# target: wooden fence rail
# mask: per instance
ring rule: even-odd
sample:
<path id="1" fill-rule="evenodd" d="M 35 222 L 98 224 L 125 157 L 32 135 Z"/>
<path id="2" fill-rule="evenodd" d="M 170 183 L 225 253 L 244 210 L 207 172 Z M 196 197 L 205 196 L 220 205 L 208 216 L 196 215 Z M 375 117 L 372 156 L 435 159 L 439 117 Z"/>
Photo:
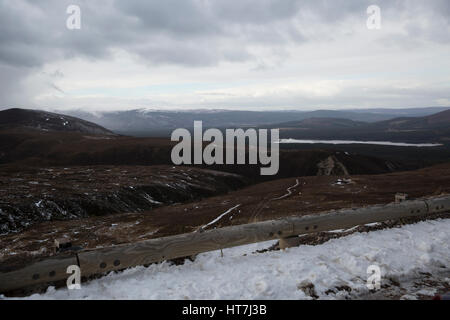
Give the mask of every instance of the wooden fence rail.
<path id="1" fill-rule="evenodd" d="M 385 205 L 379 205 L 362 208 L 333 211 L 323 214 L 298 217 L 294 216 L 281 219 L 228 227 L 143 241 L 135 243 L 82 251 L 70 255 L 54 256 L 21 268 L 0 273 L 0 293 L 4 293 L 9 291 L 67 279 L 66 268 L 71 265 L 78 265 L 83 276 L 90 276 L 141 265 L 145 265 L 166 260 L 190 256 L 205 252 L 270 240 L 282 239 L 303 234 L 350 228 L 354 226 L 403 218 L 422 216 L 450 211 L 450 196 L 407 201 Z"/>

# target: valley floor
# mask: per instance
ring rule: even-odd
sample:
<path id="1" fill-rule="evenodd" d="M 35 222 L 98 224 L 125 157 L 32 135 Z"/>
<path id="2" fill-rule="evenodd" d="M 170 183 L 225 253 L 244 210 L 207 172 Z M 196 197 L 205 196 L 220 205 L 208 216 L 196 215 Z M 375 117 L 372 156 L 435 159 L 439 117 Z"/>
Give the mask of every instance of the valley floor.
<path id="1" fill-rule="evenodd" d="M 25 299 L 349 299 L 370 298 L 385 299 L 430 299 L 437 293 L 441 294 L 450 291 L 450 219 L 438 219 L 390 229 L 364 233 L 357 233 L 314 246 L 306 245 L 281 251 L 271 251 L 256 253 L 256 250 L 270 247 L 274 242 L 262 243 L 223 250 L 223 258 L 220 251 L 201 254 L 193 262 L 189 261 L 179 266 L 166 262 L 145 267 L 137 267 L 83 284 L 81 290 L 55 289 L 51 287 L 43 294 L 35 294 Z M 367 268 L 372 265 L 378 266 L 381 271 L 381 290 L 371 291 L 366 287 L 368 275 Z"/>

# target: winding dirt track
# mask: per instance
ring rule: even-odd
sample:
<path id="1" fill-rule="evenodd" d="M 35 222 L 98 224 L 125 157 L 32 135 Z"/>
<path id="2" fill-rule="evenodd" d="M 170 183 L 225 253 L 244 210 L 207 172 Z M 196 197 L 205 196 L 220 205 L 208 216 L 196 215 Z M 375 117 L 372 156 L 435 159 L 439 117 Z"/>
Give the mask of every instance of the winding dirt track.
<path id="1" fill-rule="evenodd" d="M 287 193 L 279 197 L 271 199 L 271 201 L 274 201 L 281 200 L 288 197 L 292 195 L 292 190 L 299 186 L 300 182 L 299 183 L 299 179 L 296 179 L 296 183 L 292 186 L 291 186 L 286 189 Z"/>

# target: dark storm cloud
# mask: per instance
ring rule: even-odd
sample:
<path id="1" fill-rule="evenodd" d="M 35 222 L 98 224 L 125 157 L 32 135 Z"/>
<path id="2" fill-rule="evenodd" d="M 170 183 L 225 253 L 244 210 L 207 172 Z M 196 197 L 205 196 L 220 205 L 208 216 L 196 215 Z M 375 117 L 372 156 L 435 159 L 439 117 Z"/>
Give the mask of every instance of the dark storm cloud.
<path id="1" fill-rule="evenodd" d="M 248 45 L 261 43 L 265 45 L 281 45 L 287 41 L 299 42 L 316 40 L 305 38 L 301 31 L 292 26 L 293 17 L 313 16 L 317 18 L 315 22 L 331 26 L 346 17 L 354 15 L 365 19 L 365 10 L 372 1 L 360 1 L 336 0 L 332 1 L 264 0 L 241 0 L 237 1 L 223 0 L 166 0 L 162 1 L 120 0 L 81 1 L 49 0 L 32 1 L 18 0 L 0 0 L 0 23 L 1 27 L 0 40 L 0 62 L 8 65 L 28 67 L 38 66 L 58 58 L 75 57 L 103 58 L 108 56 L 112 48 L 120 48 L 140 55 L 149 62 L 178 64 L 198 66 L 215 63 L 235 57 L 242 59 L 252 58 L 247 49 Z M 428 18 L 427 24 L 410 22 L 406 30 L 417 37 L 426 37 L 437 41 L 448 40 L 448 18 L 450 13 L 449 2 L 444 0 L 436 0 L 427 2 L 409 1 L 386 1 L 377 1 L 384 12 L 413 10 L 413 14 L 422 14 L 421 19 Z M 80 5 L 82 12 L 82 31 L 72 31 L 65 29 L 66 7 L 72 3 Z M 228 41 L 237 41 L 235 46 L 226 50 L 228 54 L 222 54 Z"/>
<path id="2" fill-rule="evenodd" d="M 222 62 L 233 62 L 252 61 L 264 65 L 252 48 L 256 46 L 285 56 L 284 46 L 291 44 L 300 44 L 333 39 L 334 28 L 350 17 L 359 22 L 356 26 L 349 25 L 348 32 L 365 26 L 367 6 L 374 3 L 382 7 L 383 19 L 407 19 L 402 32 L 394 32 L 383 39 L 387 45 L 417 46 L 417 41 L 432 41 L 438 43 L 450 42 L 449 22 L 450 4 L 448 0 L 421 1 L 417 0 L 381 0 L 377 1 L 345 0 L 305 0 L 117 0 L 0 0 L 0 94 L 2 102 L 11 100 L 2 97 L 10 94 L 14 84 L 17 91 L 26 75 L 36 72 L 45 64 L 70 58 L 109 60 L 113 51 L 119 49 L 128 52 L 145 64 L 165 64 L 198 67 L 216 65 Z M 66 7 L 71 4 L 80 5 L 82 14 L 82 29 L 75 31 L 66 30 Z M 315 25 L 328 30 L 327 34 L 305 34 L 298 23 L 309 26 L 313 31 Z M 58 87 L 54 90 L 62 92 Z"/>
<path id="3" fill-rule="evenodd" d="M 183 37 L 209 34 L 219 32 L 220 27 L 214 19 L 208 6 L 203 4 L 207 2 L 193 1 L 165 0 L 166 1 L 148 1 L 130 0 L 128 1 L 115 1 L 116 8 L 126 15 L 138 19 L 140 28 L 148 31 L 169 33 L 173 36 L 178 37 Z"/>

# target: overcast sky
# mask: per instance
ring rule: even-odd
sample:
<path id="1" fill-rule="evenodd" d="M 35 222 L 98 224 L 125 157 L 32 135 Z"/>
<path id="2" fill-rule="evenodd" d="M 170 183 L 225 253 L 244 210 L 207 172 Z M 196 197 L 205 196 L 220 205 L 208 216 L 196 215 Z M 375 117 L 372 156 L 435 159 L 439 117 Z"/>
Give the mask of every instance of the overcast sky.
<path id="1" fill-rule="evenodd" d="M 385 1 L 319 0 L 314 1 L 280 0 L 35 0 L 0 0 L 0 109 L 15 107 L 50 109 L 118 110 L 135 108 L 178 109 L 214 108 L 263 110 L 284 109 L 345 109 L 349 108 L 450 106 L 450 0 Z M 73 3 L 81 8 L 81 30 L 71 30 L 66 27 L 67 7 Z M 367 6 L 377 4 L 381 10 L 381 30 L 367 29 Z"/>

